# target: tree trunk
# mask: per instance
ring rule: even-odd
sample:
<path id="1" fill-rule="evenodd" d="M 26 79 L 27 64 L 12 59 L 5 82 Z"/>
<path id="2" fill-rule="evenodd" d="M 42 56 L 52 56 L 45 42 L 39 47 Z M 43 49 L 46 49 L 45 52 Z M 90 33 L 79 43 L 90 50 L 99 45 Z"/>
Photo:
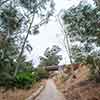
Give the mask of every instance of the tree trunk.
<path id="1" fill-rule="evenodd" d="M 15 69 L 14 76 L 12 77 L 15 77 L 17 73 L 21 62 L 20 63 L 20 58 L 21 58 L 24 51 L 26 41 L 27 41 L 30 31 L 30 30 L 32 26 L 32 22 L 33 24 L 34 18 L 35 16 L 33 14 L 32 20 L 29 27 L 25 38 L 22 46 L 21 51 L 17 59 L 17 65 Z"/>
<path id="2" fill-rule="evenodd" d="M 71 65 L 71 67 L 72 77 L 74 75 L 74 71 L 73 67 L 72 63 L 73 64 L 71 57 L 71 50 L 69 42 L 68 32 L 67 34 L 66 32 L 59 18 L 58 17 L 58 21 L 60 25 L 63 30 L 64 36 L 66 42 L 63 42 L 66 44 L 64 44 L 66 49 L 68 48 L 68 52 L 69 57 Z M 67 42 L 67 47 L 66 45 Z M 67 51 L 67 50 L 66 50 L 66 51 Z"/>

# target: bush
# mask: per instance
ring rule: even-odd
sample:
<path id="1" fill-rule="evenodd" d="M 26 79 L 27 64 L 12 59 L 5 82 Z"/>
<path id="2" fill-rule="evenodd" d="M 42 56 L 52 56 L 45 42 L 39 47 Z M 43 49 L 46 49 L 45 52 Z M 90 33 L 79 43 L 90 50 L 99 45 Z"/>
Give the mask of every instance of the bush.
<path id="1" fill-rule="evenodd" d="M 1 73 L 0 76 L 0 86 L 3 86 L 8 88 L 14 86 L 15 81 L 9 74 L 5 73 Z"/>
<path id="2" fill-rule="evenodd" d="M 17 74 L 16 77 L 16 85 L 15 83 L 16 87 L 21 88 L 27 88 L 31 87 L 33 83 L 36 83 L 39 79 L 39 78 L 36 73 L 32 74 L 32 72 L 21 72 Z"/>
<path id="3" fill-rule="evenodd" d="M 15 86 L 19 88 L 28 88 L 32 86 L 32 84 L 33 84 L 40 80 L 44 78 L 48 78 L 48 73 L 45 69 L 41 68 L 37 68 L 37 69 L 33 71 L 35 72 L 21 72 L 16 75 L 16 79 Z"/>
<path id="4" fill-rule="evenodd" d="M 90 77 L 89 75 L 90 80 L 95 80 L 95 81 L 100 83 L 100 70 L 98 70 L 97 71 L 96 66 L 91 65 L 90 68 Z"/>
<path id="5" fill-rule="evenodd" d="M 37 67 L 36 72 L 40 80 L 46 78 L 50 77 L 49 76 L 48 72 L 44 69 L 42 68 L 38 68 Z"/>
<path id="6" fill-rule="evenodd" d="M 0 82 L 0 86 L 3 86 L 9 88 L 17 87 L 18 88 L 29 88 L 38 81 L 39 81 L 44 78 L 48 78 L 48 72 L 42 68 L 37 68 L 37 69 L 33 71 L 35 72 L 21 72 L 17 73 L 16 77 L 14 78 L 10 77 L 9 78 L 7 74 L 6 76 L 4 75 L 0 75 L 0 80 L 1 78 Z"/>
<path id="7" fill-rule="evenodd" d="M 100 58 L 97 57 L 99 56 L 88 55 L 86 61 L 88 65 L 90 70 L 89 79 L 91 80 L 95 80 L 96 82 L 100 82 Z"/>

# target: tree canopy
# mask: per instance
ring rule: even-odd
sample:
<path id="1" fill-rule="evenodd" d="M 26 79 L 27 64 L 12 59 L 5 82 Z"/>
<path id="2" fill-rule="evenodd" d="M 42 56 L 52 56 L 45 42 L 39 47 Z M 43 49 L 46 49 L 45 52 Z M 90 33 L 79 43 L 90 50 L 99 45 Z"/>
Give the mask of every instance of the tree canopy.
<path id="1" fill-rule="evenodd" d="M 62 56 L 58 54 L 61 50 L 61 48 L 57 47 L 59 46 L 53 45 L 51 49 L 48 47 L 44 52 L 44 56 L 41 56 L 40 58 L 40 62 L 39 66 L 47 66 L 58 65 L 60 61 L 61 59 L 62 61 Z"/>
<path id="2" fill-rule="evenodd" d="M 43 24 L 47 24 L 49 20 L 50 16 L 52 16 L 54 11 L 54 4 L 53 0 L 0 0 L 0 66 L 1 70 L 0 71 L 5 73 L 7 74 L 6 77 L 9 73 L 9 75 L 15 77 L 20 68 L 19 67 L 24 65 L 26 59 L 25 50 L 28 50 L 30 53 L 32 50 L 32 48 L 28 41 L 28 36 L 30 35 L 34 35 L 38 33 L 39 33 L 39 29 Z"/>
<path id="3" fill-rule="evenodd" d="M 80 3 L 77 7 L 73 7 L 66 11 L 65 12 L 64 16 L 63 17 L 64 23 L 66 26 L 68 31 L 68 35 L 69 35 L 72 46 L 73 48 L 73 45 L 77 45 L 77 47 L 81 48 L 86 54 L 86 52 L 90 53 L 95 47 L 93 46 L 94 44 L 97 48 L 99 45 L 99 32 L 100 34 L 99 19 L 100 18 L 99 11 L 95 8 L 97 7 L 92 7 L 92 6 L 88 4 L 84 4 Z"/>
<path id="4" fill-rule="evenodd" d="M 65 28 L 68 32 L 71 48 L 71 58 L 72 58 L 74 63 L 87 63 L 92 65 L 92 72 L 93 70 L 95 74 L 96 73 L 100 71 L 100 67 L 98 63 L 99 60 L 100 62 L 100 55 L 99 57 L 100 47 L 100 12 L 98 8 L 98 7 L 95 6 L 95 7 L 89 4 L 81 2 L 77 7 L 72 7 L 64 12 L 64 14 L 63 19 Z"/>

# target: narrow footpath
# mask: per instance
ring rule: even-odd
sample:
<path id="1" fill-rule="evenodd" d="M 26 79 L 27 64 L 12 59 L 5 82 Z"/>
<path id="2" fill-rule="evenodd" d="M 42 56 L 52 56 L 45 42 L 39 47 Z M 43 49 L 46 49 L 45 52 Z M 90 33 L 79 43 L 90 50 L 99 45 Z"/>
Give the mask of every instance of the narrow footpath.
<path id="1" fill-rule="evenodd" d="M 50 78 L 47 82 L 45 89 L 41 92 L 41 94 L 35 99 L 38 100 L 65 100 L 64 96 L 61 94 L 59 90 L 57 90 L 56 86 L 53 80 L 51 79 Z"/>

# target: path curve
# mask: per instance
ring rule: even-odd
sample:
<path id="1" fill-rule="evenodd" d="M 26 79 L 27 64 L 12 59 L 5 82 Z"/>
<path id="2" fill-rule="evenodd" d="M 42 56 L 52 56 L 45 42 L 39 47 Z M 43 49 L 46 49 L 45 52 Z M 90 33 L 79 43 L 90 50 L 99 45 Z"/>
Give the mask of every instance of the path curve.
<path id="1" fill-rule="evenodd" d="M 42 92 L 36 99 L 37 100 L 65 100 L 64 96 L 58 91 L 54 82 L 52 79 L 48 79 L 47 82 L 46 86 L 44 90 Z"/>

